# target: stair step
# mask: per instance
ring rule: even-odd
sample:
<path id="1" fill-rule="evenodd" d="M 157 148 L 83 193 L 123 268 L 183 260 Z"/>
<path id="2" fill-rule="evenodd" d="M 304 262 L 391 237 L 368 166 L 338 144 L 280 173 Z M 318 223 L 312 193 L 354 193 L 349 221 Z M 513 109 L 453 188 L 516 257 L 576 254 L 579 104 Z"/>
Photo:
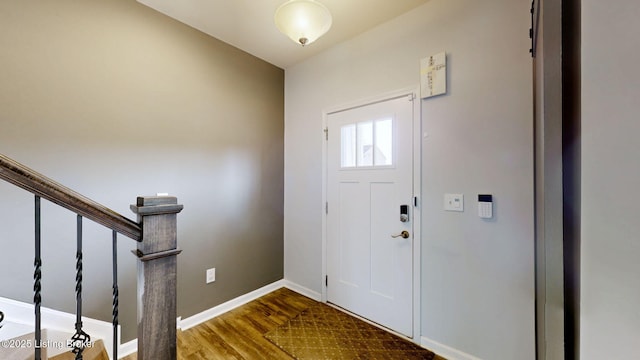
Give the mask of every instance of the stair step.
<path id="1" fill-rule="evenodd" d="M 109 360 L 109 356 L 102 340 L 98 340 L 92 344 L 92 347 L 86 348 L 83 354 L 83 360 Z M 71 352 L 67 352 L 51 357 L 50 360 L 74 360 L 76 355 Z"/>
<path id="2" fill-rule="evenodd" d="M 32 332 L 27 334 L 7 339 L 2 340 L 3 345 L 0 349 L 0 359 L 7 360 L 34 360 L 34 333 Z M 41 352 L 43 360 L 47 358 L 47 349 L 43 348 Z"/>
<path id="3" fill-rule="evenodd" d="M 15 338 L 33 332 L 33 326 L 26 325 L 7 321 L 5 321 L 0 329 L 0 340 L 6 340 Z"/>
<path id="4" fill-rule="evenodd" d="M 2 338 L 2 345 L 0 348 L 0 359 L 5 360 L 33 360 L 34 356 L 34 333 L 31 327 L 17 324 L 4 323 L 2 330 L 4 335 L 13 337 L 7 338 Z M 67 343 L 72 334 L 62 332 L 43 329 L 43 336 L 41 354 L 43 359 L 60 360 L 75 360 L 75 354 L 68 350 Z M 92 342 L 92 346 L 85 349 L 83 353 L 83 359 L 88 360 L 110 360 L 102 339 Z M 17 336 L 11 336 L 24 331 L 28 333 Z M 6 325 L 10 328 L 5 329 Z"/>

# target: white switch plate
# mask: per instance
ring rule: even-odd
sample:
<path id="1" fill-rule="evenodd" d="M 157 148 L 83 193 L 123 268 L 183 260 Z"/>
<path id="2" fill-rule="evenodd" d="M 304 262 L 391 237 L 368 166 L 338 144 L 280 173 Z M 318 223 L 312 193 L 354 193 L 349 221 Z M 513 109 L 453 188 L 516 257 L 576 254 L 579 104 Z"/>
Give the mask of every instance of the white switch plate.
<path id="1" fill-rule="evenodd" d="M 464 210 L 464 198 L 463 194 L 445 194 L 444 197 L 444 210 L 449 211 L 454 211 L 463 212 Z"/>
<path id="2" fill-rule="evenodd" d="M 215 268 L 211 268 L 206 271 L 206 281 L 207 285 L 209 283 L 215 282 Z"/>

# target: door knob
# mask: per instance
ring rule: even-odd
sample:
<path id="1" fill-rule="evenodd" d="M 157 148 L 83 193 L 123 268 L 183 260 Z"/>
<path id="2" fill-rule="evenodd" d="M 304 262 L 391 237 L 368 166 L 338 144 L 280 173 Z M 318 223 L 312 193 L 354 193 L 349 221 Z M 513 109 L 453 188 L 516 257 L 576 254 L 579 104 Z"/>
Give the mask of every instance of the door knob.
<path id="1" fill-rule="evenodd" d="M 396 238 L 401 237 L 405 239 L 406 239 L 410 237 L 410 235 L 408 231 L 405 230 L 400 233 L 401 234 L 395 235 L 390 236 L 393 238 Z"/>

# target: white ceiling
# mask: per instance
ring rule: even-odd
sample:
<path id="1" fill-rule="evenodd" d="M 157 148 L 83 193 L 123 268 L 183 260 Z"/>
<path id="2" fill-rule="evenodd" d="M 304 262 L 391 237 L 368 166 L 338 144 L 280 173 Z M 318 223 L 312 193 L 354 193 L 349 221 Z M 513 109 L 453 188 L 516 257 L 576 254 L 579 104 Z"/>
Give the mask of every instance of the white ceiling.
<path id="1" fill-rule="evenodd" d="M 334 45 L 350 38 L 423 4 L 429 0 L 319 0 L 331 11 L 333 18 L 333 24 L 329 32 L 315 42 L 305 47 L 300 46 L 278 31 L 272 18 L 277 7 L 288 0 L 137 0 L 141 3 L 227 43 L 241 49 L 281 68 L 286 68 L 297 63 Z"/>

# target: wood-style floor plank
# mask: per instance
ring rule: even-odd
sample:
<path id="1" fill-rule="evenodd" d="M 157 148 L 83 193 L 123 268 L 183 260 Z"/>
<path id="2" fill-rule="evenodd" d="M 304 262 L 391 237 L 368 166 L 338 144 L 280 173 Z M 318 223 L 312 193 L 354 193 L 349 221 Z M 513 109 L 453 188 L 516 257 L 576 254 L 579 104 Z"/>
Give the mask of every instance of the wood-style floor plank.
<path id="1" fill-rule="evenodd" d="M 187 360 L 206 360 L 210 359 L 249 360 L 259 359 L 292 360 L 290 356 L 262 336 L 283 324 L 317 302 L 285 288 L 282 288 L 192 328 L 184 331 L 178 331 L 178 359 Z M 136 360 L 136 354 L 131 354 L 123 360 Z"/>
<path id="2" fill-rule="evenodd" d="M 306 309 L 318 303 L 286 288 L 282 288 L 230 311 L 206 322 L 184 331 L 178 331 L 177 347 L 178 359 L 183 360 L 254 360 L 258 359 L 291 360 L 294 359 L 264 337 L 265 334 L 290 320 Z M 136 353 L 123 358 L 125 360 L 136 360 Z M 442 360 L 440 356 L 435 358 Z"/>

